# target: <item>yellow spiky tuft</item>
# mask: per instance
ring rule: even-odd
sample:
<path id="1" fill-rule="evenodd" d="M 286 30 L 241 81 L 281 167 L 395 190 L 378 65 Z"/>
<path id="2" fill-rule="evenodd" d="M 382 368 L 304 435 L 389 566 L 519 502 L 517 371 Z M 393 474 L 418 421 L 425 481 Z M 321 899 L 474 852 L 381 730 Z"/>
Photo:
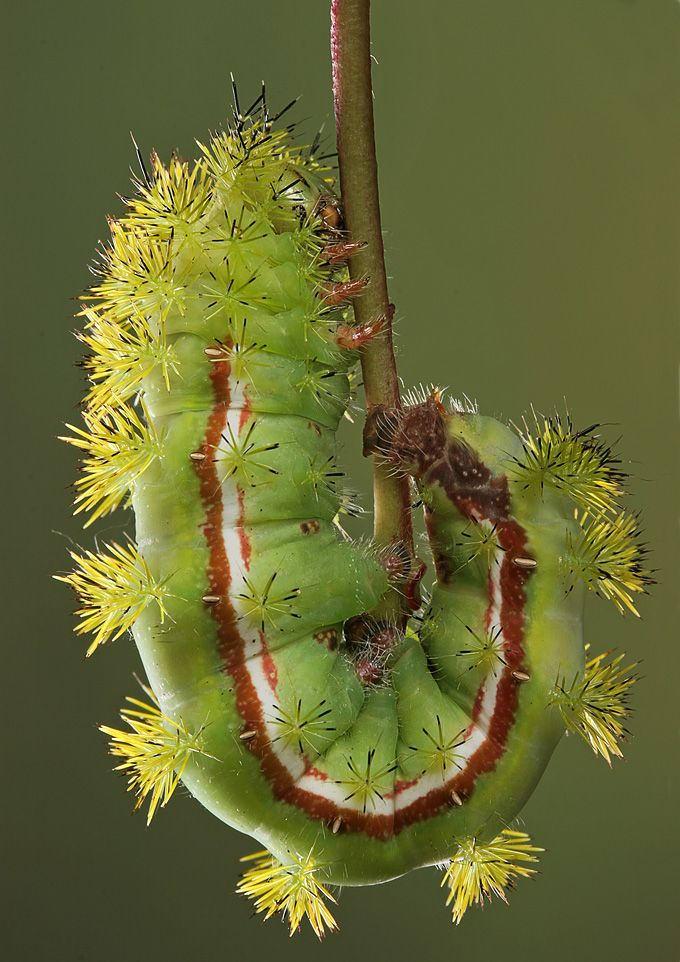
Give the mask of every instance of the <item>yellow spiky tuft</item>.
<path id="1" fill-rule="evenodd" d="M 531 865 L 538 862 L 537 854 L 544 850 L 533 845 L 528 835 L 520 831 L 505 829 L 489 843 L 481 844 L 474 838 L 463 841 L 445 869 L 441 884 L 449 889 L 446 904 L 451 906 L 453 921 L 459 924 L 468 908 L 475 904 L 482 904 L 494 895 L 507 902 L 506 890 L 518 877 L 529 878 L 537 872 Z"/>
<path id="2" fill-rule="evenodd" d="M 326 411 L 334 408 L 343 410 L 345 402 L 335 388 L 334 379 L 338 372 L 331 370 L 325 370 L 318 365 L 314 359 L 305 359 L 304 364 L 304 373 L 300 379 L 292 385 L 297 390 L 311 393 L 319 405 Z"/>
<path id="3" fill-rule="evenodd" d="M 159 369 L 168 390 L 170 386 L 170 372 L 178 373 L 178 361 L 173 347 L 168 344 L 163 323 L 156 330 L 149 320 L 141 314 L 132 315 L 125 324 L 87 308 L 84 313 L 88 320 L 87 328 L 76 336 L 92 353 L 82 362 L 91 382 L 91 387 L 85 399 L 90 410 L 118 406 L 128 400 L 139 390 L 143 382 L 154 370 Z"/>
<path id="4" fill-rule="evenodd" d="M 128 730 L 121 730 L 102 725 L 99 730 L 110 737 L 109 750 L 111 755 L 123 760 L 114 770 L 126 773 L 128 790 L 136 793 L 135 812 L 149 797 L 149 809 L 147 815 L 147 826 L 151 822 L 158 807 L 165 807 L 177 787 L 192 754 L 199 754 L 212 758 L 203 750 L 202 737 L 204 728 L 193 734 L 179 718 L 177 722 L 161 712 L 153 692 L 148 687 L 143 686 L 153 704 L 149 704 L 132 697 L 125 698 L 132 708 L 123 708 L 120 713 L 122 720 L 129 726 Z"/>
<path id="5" fill-rule="evenodd" d="M 141 315 L 163 317 L 173 310 L 181 315 L 185 314 L 187 265 L 178 268 L 178 260 L 173 256 L 173 235 L 166 239 L 148 234 L 145 230 L 120 221 L 110 221 L 110 242 L 101 255 L 101 282 L 92 287 L 84 297 L 90 305 L 96 304 L 100 312 L 117 322 L 126 322 L 132 317 Z"/>
<path id="6" fill-rule="evenodd" d="M 374 747 L 367 750 L 366 760 L 355 761 L 354 757 L 350 754 L 345 759 L 347 774 L 341 779 L 337 779 L 335 783 L 348 793 L 344 796 L 343 802 L 351 801 L 359 806 L 363 814 L 375 810 L 379 802 L 383 802 L 386 794 L 391 789 L 393 781 L 393 774 L 398 766 L 396 760 L 391 761 L 386 764 L 376 766 L 374 763 L 377 749 Z"/>
<path id="7" fill-rule="evenodd" d="M 78 596 L 81 606 L 75 613 L 82 619 L 75 629 L 76 634 L 93 633 L 93 639 L 87 651 L 88 657 L 101 645 L 110 640 L 114 640 L 130 629 L 143 610 L 151 603 L 157 603 L 162 624 L 167 614 L 165 604 L 168 594 L 165 582 L 154 579 L 146 562 L 133 544 L 123 546 L 113 543 L 105 546 L 107 552 L 95 553 L 86 551 L 81 555 L 73 551 L 69 554 L 77 566 L 76 570 L 67 575 L 54 575 L 56 579 L 70 586 Z"/>
<path id="8" fill-rule="evenodd" d="M 620 470 L 620 462 L 597 434 L 598 424 L 580 431 L 576 431 L 568 413 L 563 417 L 558 414 L 545 418 L 533 411 L 533 426 L 524 418 L 522 426 L 517 429 L 523 448 L 523 456 L 512 458 L 511 477 L 526 489 L 532 489 L 541 494 L 546 487 L 550 487 L 566 495 L 583 508 L 599 511 L 615 510 L 617 501 L 624 492 L 625 473 Z"/>
<path id="9" fill-rule="evenodd" d="M 619 742 L 627 734 L 624 724 L 630 712 L 628 701 L 631 688 L 638 679 L 636 672 L 638 664 L 622 665 L 626 654 L 620 654 L 608 662 L 609 653 L 601 653 L 587 662 L 583 673 L 578 675 L 568 684 L 564 678 L 556 680 L 550 703 L 557 705 L 568 730 L 583 738 L 596 755 L 600 755 L 611 767 L 611 756 L 623 757 Z"/>
<path id="10" fill-rule="evenodd" d="M 291 860 L 284 864 L 264 850 L 242 858 L 242 862 L 253 862 L 253 866 L 246 870 L 237 887 L 237 892 L 253 899 L 256 913 L 264 913 L 265 921 L 278 912 L 288 921 L 291 937 L 299 928 L 305 917 L 320 940 L 327 931 L 336 931 L 338 926 L 325 901 L 337 902 L 328 888 L 317 879 L 319 865 L 311 851 L 304 857 L 291 852 Z"/>
<path id="11" fill-rule="evenodd" d="M 231 376 L 237 385 L 244 380 L 253 378 L 253 369 L 263 364 L 261 353 L 264 347 L 251 339 L 247 330 L 247 320 L 243 319 L 240 325 L 232 320 L 228 323 L 230 336 L 228 342 L 217 339 L 205 350 L 205 354 L 211 363 L 221 363 L 228 362 Z"/>
<path id="12" fill-rule="evenodd" d="M 461 753 L 456 750 L 466 742 L 465 729 L 446 733 L 440 717 L 437 713 L 429 730 L 423 726 L 421 730 L 426 739 L 418 746 L 409 745 L 410 750 L 424 765 L 421 775 L 427 772 L 436 772 L 440 775 L 443 783 L 452 770 L 460 770 L 461 766 L 459 762 L 463 757 Z"/>
<path id="13" fill-rule="evenodd" d="M 466 647 L 456 652 L 456 657 L 460 658 L 463 666 L 459 677 L 470 671 L 481 669 L 483 676 L 491 674 L 495 677 L 502 667 L 507 665 L 505 658 L 504 643 L 501 626 L 496 626 L 477 632 L 468 625 L 463 624 L 469 635 Z"/>
<path id="14" fill-rule="evenodd" d="M 314 750 L 318 743 L 331 740 L 329 733 L 336 732 L 336 728 L 328 724 L 333 713 L 332 708 L 328 707 L 327 699 L 323 699 L 310 708 L 305 703 L 302 697 L 293 700 L 289 708 L 275 703 L 268 722 L 278 733 L 271 739 L 272 745 L 280 741 L 288 748 L 297 748 L 302 755 L 307 749 Z"/>
<path id="15" fill-rule="evenodd" d="M 239 618 L 251 619 L 258 623 L 262 632 L 269 629 L 276 630 L 281 619 L 287 617 L 298 619 L 302 616 L 295 610 L 294 602 L 300 597 L 300 588 L 284 588 L 277 590 L 275 584 L 279 575 L 279 571 L 274 571 L 260 587 L 244 575 L 244 591 L 235 596 L 241 602 Z"/>
<path id="16" fill-rule="evenodd" d="M 480 562 L 486 570 L 497 561 L 499 553 L 504 550 L 500 543 L 497 524 L 486 521 L 468 523 L 457 536 L 453 544 L 447 547 L 454 550 L 459 559 L 458 567 L 461 569 L 476 561 Z"/>
<path id="17" fill-rule="evenodd" d="M 83 416 L 86 426 L 84 430 L 67 424 L 73 435 L 59 438 L 85 452 L 81 465 L 82 476 L 76 480 L 75 515 L 84 511 L 91 512 L 86 527 L 100 517 L 116 509 L 127 495 L 135 482 L 161 453 L 161 438 L 152 423 L 144 423 L 130 405 L 123 405 L 96 411 L 84 411 Z"/>
<path id="18" fill-rule="evenodd" d="M 200 221 L 209 208 L 212 200 L 213 182 L 203 162 L 186 163 L 174 155 L 166 167 L 155 152 L 151 156 L 151 177 L 148 182 L 136 180 L 134 184 L 138 194 L 127 200 L 128 212 L 121 220 L 124 224 L 165 240 L 172 236 L 179 240 L 178 250 L 187 245 L 192 247 L 201 229 Z"/>
<path id="19" fill-rule="evenodd" d="M 580 530 L 577 534 L 567 533 L 566 551 L 562 563 L 571 581 L 582 580 L 589 590 L 604 598 L 613 602 L 621 613 L 628 611 L 640 617 L 633 600 L 634 595 L 646 592 L 653 580 L 645 564 L 647 550 L 642 542 L 638 520 L 635 516 L 625 512 L 611 516 L 584 511 L 575 515 Z"/>
<path id="20" fill-rule="evenodd" d="M 238 130 L 232 129 L 215 134 L 208 145 L 197 143 L 204 155 L 204 163 L 214 179 L 217 192 L 238 193 L 247 208 L 257 210 L 260 216 L 268 214 L 269 209 L 280 213 L 280 198 L 284 193 L 291 197 L 300 183 L 291 172 L 292 168 L 305 166 L 305 161 L 300 150 L 292 144 L 289 131 L 284 128 L 272 130 L 268 124 L 258 119 L 253 119 L 246 124 L 241 124 Z"/>

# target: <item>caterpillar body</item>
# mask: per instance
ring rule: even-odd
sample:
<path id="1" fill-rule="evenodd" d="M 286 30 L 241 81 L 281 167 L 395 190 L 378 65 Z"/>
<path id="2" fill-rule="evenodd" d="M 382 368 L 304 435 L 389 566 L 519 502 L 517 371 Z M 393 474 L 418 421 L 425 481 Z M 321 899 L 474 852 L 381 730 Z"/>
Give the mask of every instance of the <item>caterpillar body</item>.
<path id="1" fill-rule="evenodd" d="M 284 911 L 294 930 L 306 913 L 318 934 L 335 924 L 322 900 L 329 884 L 358 885 L 385 881 L 417 867 L 445 862 L 454 918 L 517 876 L 531 874 L 536 849 L 510 825 L 533 790 L 565 726 L 581 732 L 604 757 L 617 753 L 631 671 L 597 657 L 584 668 L 581 608 L 584 585 L 626 607 L 647 582 L 633 521 L 614 512 L 622 478 L 593 431 L 577 433 L 562 419 L 545 419 L 534 437 L 443 402 L 435 391 L 398 411 L 376 412 L 366 442 L 372 453 L 413 477 L 423 497 L 437 581 L 421 626 L 413 629 L 368 616 L 391 584 L 413 598 L 418 567 L 393 549 L 380 552 L 349 541 L 337 519 L 348 504 L 336 458 L 336 430 L 349 402 L 355 347 L 378 330 L 356 331 L 346 317 L 346 302 L 362 285 L 347 280 L 344 263 L 357 245 L 342 235 L 339 209 L 319 163 L 295 147 L 287 130 L 275 132 L 263 103 L 212 139 L 193 166 L 174 157 L 166 168 L 155 156 L 104 252 L 101 279 L 86 297 L 84 340 L 90 383 L 83 420 L 67 440 L 83 451 L 83 473 L 76 484 L 76 508 L 97 519 L 128 500 L 135 514 L 136 545 L 111 544 L 98 554 L 73 552 L 77 570 L 63 577 L 81 597 L 79 630 L 94 633 L 90 651 L 131 627 L 149 680 L 151 705 L 133 698 L 122 714 L 129 731 L 104 727 L 139 802 L 150 799 L 150 815 L 167 802 L 180 779 L 209 811 L 267 846 L 241 884 L 262 912 Z M 594 676 L 605 702 L 589 714 Z M 496 876 L 483 870 L 486 862 L 502 866 Z"/>

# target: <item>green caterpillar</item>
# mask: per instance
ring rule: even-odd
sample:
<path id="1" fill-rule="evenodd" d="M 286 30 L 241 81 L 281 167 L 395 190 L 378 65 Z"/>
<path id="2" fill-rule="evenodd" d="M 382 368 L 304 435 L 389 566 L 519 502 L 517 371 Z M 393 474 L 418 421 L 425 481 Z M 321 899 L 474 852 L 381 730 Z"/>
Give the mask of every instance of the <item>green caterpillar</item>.
<path id="1" fill-rule="evenodd" d="M 87 654 L 131 628 L 149 681 L 149 702 L 132 698 L 122 713 L 127 729 L 103 727 L 139 804 L 149 800 L 149 818 L 168 801 L 180 780 L 209 811 L 266 846 L 240 884 L 262 913 L 284 912 L 295 931 L 305 914 L 318 935 L 336 924 L 325 902 L 329 885 L 376 884 L 422 866 L 443 863 L 454 919 L 519 876 L 532 875 L 538 849 L 510 825 L 533 790 L 565 726 L 579 732 L 606 758 L 618 753 L 634 669 L 596 655 L 585 668 L 581 618 L 584 585 L 627 609 L 649 580 L 634 518 L 618 510 L 624 476 L 594 430 L 576 433 L 567 419 L 550 418 L 518 432 L 428 391 L 398 411 L 376 411 L 365 435 L 369 451 L 414 478 L 424 503 L 437 580 L 429 609 L 407 625 L 369 614 L 392 586 L 415 606 L 420 569 L 399 544 L 381 551 L 349 541 L 338 518 L 352 507 L 337 466 L 335 433 L 350 400 L 352 372 L 362 344 L 380 332 L 381 319 L 366 329 L 351 327 L 345 305 L 363 284 L 347 278 L 345 263 L 359 245 L 344 236 L 339 205 L 315 153 L 296 148 L 288 128 L 276 131 L 262 97 L 225 132 L 214 136 L 196 163 L 152 160 L 104 250 L 100 280 L 85 297 L 83 339 L 89 383 L 81 427 L 66 439 L 84 455 L 75 506 L 93 521 L 124 505 L 134 508 L 137 542 L 74 553 L 75 571 L 62 577 L 80 596 L 78 631 L 94 636 Z"/>

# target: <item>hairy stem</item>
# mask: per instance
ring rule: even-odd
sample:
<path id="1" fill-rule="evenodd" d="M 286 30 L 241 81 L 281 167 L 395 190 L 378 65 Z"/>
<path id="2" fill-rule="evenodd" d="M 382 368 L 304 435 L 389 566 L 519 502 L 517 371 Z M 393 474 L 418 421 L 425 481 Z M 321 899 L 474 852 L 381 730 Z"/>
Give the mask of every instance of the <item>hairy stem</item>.
<path id="1" fill-rule="evenodd" d="M 331 0 L 331 46 L 334 102 L 341 191 L 345 223 L 350 241 L 364 242 L 366 246 L 350 259 L 350 278 L 368 278 L 368 286 L 353 302 L 355 321 L 361 327 L 384 317 L 384 325 L 380 333 L 362 347 L 361 362 L 367 409 L 367 414 L 377 406 L 400 407 L 399 383 L 393 348 L 391 308 L 388 293 L 380 215 L 372 95 L 370 37 L 370 0 Z M 374 518 L 374 538 L 381 545 L 402 541 L 412 555 L 413 547 L 408 480 L 394 477 L 373 457 Z"/>

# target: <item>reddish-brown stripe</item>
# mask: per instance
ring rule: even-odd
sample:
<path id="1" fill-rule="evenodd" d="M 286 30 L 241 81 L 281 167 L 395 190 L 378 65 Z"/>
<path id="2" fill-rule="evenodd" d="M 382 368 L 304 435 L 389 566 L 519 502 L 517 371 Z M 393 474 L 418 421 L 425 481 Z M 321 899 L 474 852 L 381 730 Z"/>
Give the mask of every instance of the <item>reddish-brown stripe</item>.
<path id="1" fill-rule="evenodd" d="M 452 805 L 451 792 L 455 791 L 462 797 L 471 795 L 477 776 L 493 769 L 501 755 L 517 707 L 517 684 L 510 673 L 521 666 L 524 596 L 523 585 L 529 574 L 511 563 L 511 555 L 529 556 L 523 530 L 513 521 L 505 519 L 498 526 L 500 543 L 506 551 L 501 573 L 501 623 L 507 643 L 506 659 L 509 664 L 500 681 L 488 738 L 469 760 L 463 772 L 394 815 L 376 815 L 342 807 L 327 799 L 298 787 L 273 750 L 266 732 L 260 701 L 246 666 L 243 641 L 239 633 L 237 618 L 229 600 L 230 575 L 222 531 L 222 494 L 214 454 L 226 425 L 230 399 L 228 362 L 210 365 L 215 402 L 209 418 L 202 449 L 206 457 L 195 464 L 206 514 L 204 531 L 210 554 L 207 576 L 209 593 L 220 596 L 221 602 L 210 610 L 217 623 L 219 652 L 225 668 L 234 680 L 238 708 L 246 729 L 257 732 L 247 743 L 247 749 L 255 754 L 275 796 L 280 800 L 299 807 L 313 818 L 331 820 L 341 813 L 344 830 L 361 831 L 372 837 L 386 839 L 414 822 L 431 816 Z M 449 490 L 450 497 L 464 513 L 484 517 L 491 506 L 471 497 L 457 497 Z M 250 547 L 243 525 L 243 498 L 239 491 L 239 533 L 244 560 L 249 560 Z M 493 516 L 507 501 L 507 486 L 494 479 Z M 241 411 L 240 427 L 246 422 Z"/>
<path id="2" fill-rule="evenodd" d="M 258 756 L 262 770 L 277 798 L 301 808 L 314 818 L 333 819 L 342 810 L 344 826 L 350 830 L 360 830 L 377 837 L 389 837 L 392 833 L 392 819 L 362 814 L 349 809 L 340 809 L 332 802 L 298 788 L 289 772 L 274 753 L 266 733 L 260 701 L 246 667 L 243 641 L 238 630 L 238 619 L 229 600 L 230 574 L 222 531 L 223 522 L 222 491 L 215 460 L 215 453 L 226 426 L 230 400 L 228 361 L 211 364 L 210 373 L 214 396 L 214 405 L 209 416 L 201 451 L 206 458 L 193 463 L 200 482 L 200 493 L 206 516 L 203 529 L 209 551 L 206 592 L 220 597 L 220 603 L 210 608 L 217 627 L 219 653 L 225 669 L 233 677 L 238 710 L 243 720 L 243 729 L 256 732 L 256 736 L 246 741 L 247 749 Z M 239 520 L 239 536 L 245 537 L 241 516 Z"/>
<path id="3" fill-rule="evenodd" d="M 498 524 L 499 543 L 505 550 L 500 576 L 501 590 L 501 604 L 500 621 L 505 641 L 504 656 L 507 664 L 499 680 L 493 714 L 488 729 L 488 737 L 467 762 L 464 770 L 438 789 L 434 790 L 395 814 L 395 832 L 418 820 L 422 820 L 452 806 L 452 790 L 464 799 L 473 793 L 476 778 L 493 770 L 502 756 L 518 703 L 518 682 L 512 677 L 512 671 L 522 668 L 523 611 L 525 602 L 524 585 L 529 572 L 518 568 L 511 560 L 513 556 L 529 556 L 523 529 L 512 520 Z M 478 716 L 484 689 L 479 688 L 472 717 Z"/>
<path id="4" fill-rule="evenodd" d="M 226 360 L 210 364 L 210 374 L 215 402 L 209 416 L 201 451 L 205 455 L 202 460 L 194 462 L 194 467 L 199 479 L 201 499 L 205 510 L 205 520 L 203 530 L 209 550 L 209 560 L 207 572 L 208 587 L 206 593 L 219 597 L 222 601 L 211 610 L 218 623 L 219 649 L 222 660 L 228 662 L 231 652 L 241 645 L 234 610 L 227 602 L 230 580 L 228 563 L 222 533 L 223 512 L 220 481 L 215 461 L 216 453 L 226 426 L 230 400 L 229 381 L 230 365 Z"/>

